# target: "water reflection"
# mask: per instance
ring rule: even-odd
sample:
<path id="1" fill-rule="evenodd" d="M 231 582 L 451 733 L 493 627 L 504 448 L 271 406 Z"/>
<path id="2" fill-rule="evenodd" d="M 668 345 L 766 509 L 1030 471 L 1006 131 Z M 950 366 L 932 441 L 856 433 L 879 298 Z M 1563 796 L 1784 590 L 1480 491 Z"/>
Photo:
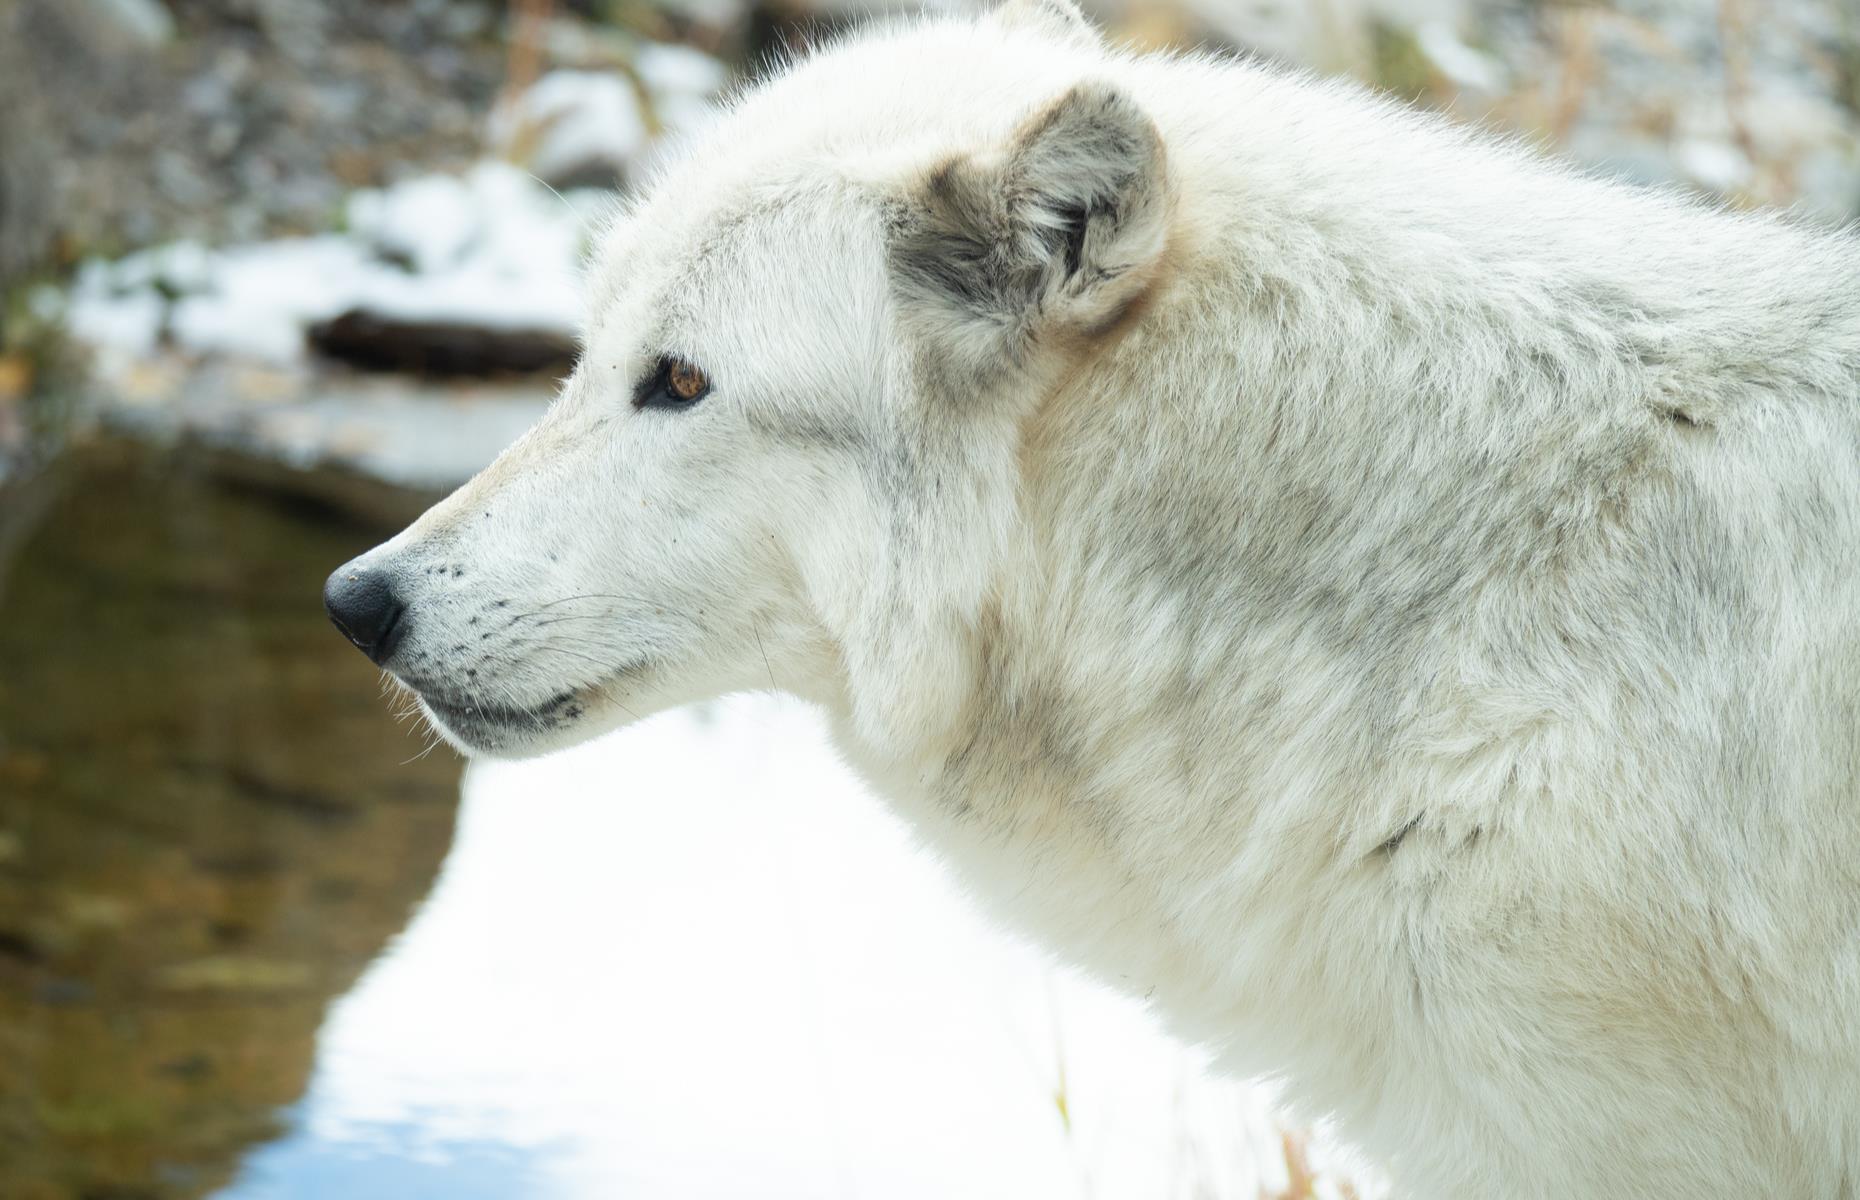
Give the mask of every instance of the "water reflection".
<path id="1" fill-rule="evenodd" d="M 457 765 L 444 757 L 400 765 L 419 746 L 384 718 L 375 680 L 331 639 L 314 603 L 321 574 L 381 531 L 339 509 L 306 505 L 265 490 L 232 487 L 203 461 L 99 451 L 0 497 L 0 1196 L 30 1200 L 147 1200 L 208 1195 L 234 1174 L 240 1153 L 278 1131 L 277 1108 L 301 1097 L 325 1010 L 406 920 L 434 877 L 451 835 Z"/>
<path id="2" fill-rule="evenodd" d="M 664 1197 L 1255 1197 L 1285 1171 L 1259 1092 L 1206 1078 L 1195 1058 L 1158 1034 L 1138 1007 L 1050 969 L 1036 953 L 987 927 L 832 756 L 812 713 L 773 699 L 735 699 L 704 713 L 666 715 L 593 746 L 530 764 L 476 766 L 467 777 L 456 843 L 432 897 L 406 934 L 329 1015 L 314 1081 L 291 1136 L 258 1155 L 225 1200 L 293 1200 L 344 1191 L 383 1196 Z"/>

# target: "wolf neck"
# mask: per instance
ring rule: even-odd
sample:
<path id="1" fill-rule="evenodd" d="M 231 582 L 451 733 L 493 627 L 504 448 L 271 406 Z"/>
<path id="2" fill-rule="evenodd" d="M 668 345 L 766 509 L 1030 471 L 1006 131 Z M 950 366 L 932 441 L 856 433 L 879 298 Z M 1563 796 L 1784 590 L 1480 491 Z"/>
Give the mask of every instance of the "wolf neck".
<path id="1" fill-rule="evenodd" d="M 1615 361 L 1563 373 L 1551 368 L 1584 354 L 1580 327 L 1511 350 L 1475 263 L 1434 263 L 1430 277 L 1388 268 L 1376 213 L 1365 204 L 1342 239 L 1316 185 L 1274 195 L 1259 186 L 1187 177 L 1168 270 L 1117 336 L 1064 371 L 1022 428 L 1014 465 L 1019 520 L 973 625 L 973 678 L 956 725 L 884 759 L 854 752 L 865 772 L 987 901 L 1105 979 L 1154 998 L 1179 1028 L 1233 1053 L 1269 1046 L 1275 1059 L 1240 1065 L 1280 1071 L 1295 1057 L 1335 1065 L 1371 1095 L 1388 1021 L 1411 989 L 1402 947 L 1348 941 L 1377 935 L 1348 911 L 1382 876 L 1376 855 L 1424 802 L 1388 758 L 1427 726 L 1435 680 L 1451 673 L 1429 631 L 1456 625 L 1509 527 L 1575 517 L 1615 482 L 1561 474 L 1556 465 L 1604 461 L 1588 446 L 1634 444 L 1632 401 L 1600 393 L 1622 382 Z M 1494 450 L 1537 473 L 1512 493 L 1472 490 Z M 1203 167 L 1194 154 L 1171 153 L 1185 175 Z M 1508 375 L 1516 363 L 1545 364 L 1540 375 Z M 1434 302 L 1461 288 L 1463 304 Z"/>
<path id="2" fill-rule="evenodd" d="M 1109 344 L 1065 372 L 1024 427 L 1017 455 L 1019 520 L 972 627 L 973 679 L 957 722 L 896 753 L 877 754 L 854 735 L 841 739 L 862 771 L 947 857 L 981 898 L 1138 995 L 1153 990 L 1187 1032 L 1235 1029 L 1233 1010 L 1212 1011 L 1209 997 L 1268 995 L 1241 967 L 1255 884 L 1300 891 L 1334 863 L 1333 841 L 1309 805 L 1331 780 L 1342 767 L 1322 720 L 1291 728 L 1283 714 L 1318 714 L 1337 702 L 1317 684 L 1336 673 L 1274 657 L 1248 641 L 1271 636 L 1258 622 L 1235 545 L 1234 502 L 1245 488 L 1247 446 L 1262 439 L 1243 405 L 1216 400 L 1223 344 L 1191 328 L 1187 337 L 1215 347 L 1200 366 L 1211 386 L 1158 387 L 1153 363 L 1183 350 L 1158 343 L 1195 320 L 1193 293 L 1159 280 L 1159 290 Z M 1286 966 L 1322 940 L 1262 926 L 1251 943 Z M 1246 862 L 1251 846 L 1274 845 L 1271 866 Z M 1211 947 L 1197 930 L 1222 926 L 1222 946 Z M 1189 454 L 1213 441 L 1234 453 Z"/>

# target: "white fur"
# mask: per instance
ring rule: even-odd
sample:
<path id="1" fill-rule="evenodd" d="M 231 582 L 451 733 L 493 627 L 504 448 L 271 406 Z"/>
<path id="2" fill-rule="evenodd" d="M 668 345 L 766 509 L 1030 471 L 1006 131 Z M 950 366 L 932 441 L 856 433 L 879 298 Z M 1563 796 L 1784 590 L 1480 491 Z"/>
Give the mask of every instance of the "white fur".
<path id="1" fill-rule="evenodd" d="M 1232 61 L 1109 51 L 1066 7 L 1020 0 L 994 15 L 881 30 L 817 52 L 746 94 L 613 224 L 596 268 L 586 356 L 550 415 L 496 465 L 364 562 L 399 579 L 412 627 L 392 666 L 468 750 L 538 753 L 691 698 L 772 685 L 826 706 L 848 758 L 1002 916 L 1155 1007 L 1237 1072 L 1278 1076 L 1305 1111 L 1331 1114 L 1417 1198 L 1860 1197 L 1860 253 L 1852 239 L 1601 182 L 1355 90 Z M 715 391 L 687 412 L 633 409 L 633 383 L 668 351 L 705 367 Z M 1002 287 L 983 298 L 939 283 L 942 250 L 979 247 L 960 283 Z"/>

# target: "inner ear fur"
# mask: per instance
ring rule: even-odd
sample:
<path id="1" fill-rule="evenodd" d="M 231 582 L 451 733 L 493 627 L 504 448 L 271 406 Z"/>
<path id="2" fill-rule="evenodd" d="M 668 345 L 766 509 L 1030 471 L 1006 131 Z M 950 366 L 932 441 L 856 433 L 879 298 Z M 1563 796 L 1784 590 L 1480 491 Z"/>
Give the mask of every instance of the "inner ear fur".
<path id="1" fill-rule="evenodd" d="M 1124 92 L 1107 82 L 1081 83 L 1023 123 L 1002 150 L 948 159 L 930 171 L 910 203 L 893 246 L 894 266 L 901 290 L 931 327 L 925 331 L 956 367 L 975 372 L 998 370 L 1003 359 L 1020 366 L 1048 334 L 1084 335 L 1109 326 L 1141 295 L 1166 244 L 1166 185 L 1162 142 L 1154 124 Z"/>

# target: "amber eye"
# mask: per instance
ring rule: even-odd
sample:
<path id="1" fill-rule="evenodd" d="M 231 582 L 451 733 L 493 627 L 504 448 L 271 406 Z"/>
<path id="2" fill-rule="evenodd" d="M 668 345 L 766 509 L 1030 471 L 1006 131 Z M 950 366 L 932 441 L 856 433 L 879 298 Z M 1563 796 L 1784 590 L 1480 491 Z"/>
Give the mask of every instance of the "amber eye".
<path id="1" fill-rule="evenodd" d="M 691 363 L 681 360 L 671 362 L 667 377 L 670 391 L 684 402 L 692 402 L 700 398 L 709 388 L 709 381 L 702 371 Z"/>
<path id="2" fill-rule="evenodd" d="M 678 409 L 692 406 L 711 390 L 711 383 L 706 373 L 696 365 L 681 358 L 667 356 L 660 359 L 652 372 L 635 389 L 633 403 L 638 408 L 665 408 Z"/>

